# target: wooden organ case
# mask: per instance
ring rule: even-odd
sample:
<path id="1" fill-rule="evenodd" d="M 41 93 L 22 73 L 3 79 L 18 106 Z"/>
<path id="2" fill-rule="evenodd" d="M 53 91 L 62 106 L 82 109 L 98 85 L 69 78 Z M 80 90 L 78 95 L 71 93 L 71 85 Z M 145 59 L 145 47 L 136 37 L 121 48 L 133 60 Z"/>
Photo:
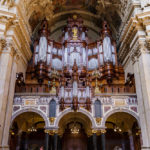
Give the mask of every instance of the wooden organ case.
<path id="1" fill-rule="evenodd" d="M 103 22 L 103 26 L 101 32 L 101 38 L 95 42 L 91 43 L 87 35 L 88 30 L 83 24 L 83 19 L 79 16 L 75 15 L 68 19 L 67 25 L 63 30 L 61 42 L 56 42 L 50 39 L 50 33 L 48 29 L 48 22 L 45 20 L 43 20 L 39 33 L 39 37 L 34 43 L 34 51 L 33 55 L 32 60 L 29 64 L 27 69 L 25 83 L 20 85 L 17 81 L 16 84 L 16 93 L 48 93 L 52 95 L 58 96 L 60 105 L 60 112 L 69 107 L 76 111 L 79 107 L 83 107 L 89 111 L 91 111 L 91 105 L 92 99 L 95 95 L 111 93 L 135 93 L 135 85 L 125 83 L 124 72 L 122 66 L 118 64 L 116 48 L 116 44 L 111 35 L 111 32 L 109 26 L 106 21 Z"/>

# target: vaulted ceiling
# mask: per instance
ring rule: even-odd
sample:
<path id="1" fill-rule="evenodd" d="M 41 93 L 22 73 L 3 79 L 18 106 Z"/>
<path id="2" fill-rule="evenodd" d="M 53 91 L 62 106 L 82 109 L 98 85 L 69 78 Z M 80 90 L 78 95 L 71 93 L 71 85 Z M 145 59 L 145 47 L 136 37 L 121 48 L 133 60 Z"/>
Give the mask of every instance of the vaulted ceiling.
<path id="1" fill-rule="evenodd" d="M 94 34 L 98 36 L 102 23 L 103 20 L 107 20 L 110 25 L 110 26 L 115 37 L 117 35 L 125 10 L 127 6 L 127 2 L 130 0 L 24 0 L 26 12 L 27 15 L 32 29 L 33 34 L 36 33 L 40 26 L 41 21 L 45 18 L 48 20 L 51 33 L 52 37 L 56 38 L 55 32 L 59 33 L 66 24 L 67 20 L 68 17 L 73 14 L 78 14 L 82 17 L 84 21 L 84 25 L 88 27 L 91 33 L 94 35 Z"/>

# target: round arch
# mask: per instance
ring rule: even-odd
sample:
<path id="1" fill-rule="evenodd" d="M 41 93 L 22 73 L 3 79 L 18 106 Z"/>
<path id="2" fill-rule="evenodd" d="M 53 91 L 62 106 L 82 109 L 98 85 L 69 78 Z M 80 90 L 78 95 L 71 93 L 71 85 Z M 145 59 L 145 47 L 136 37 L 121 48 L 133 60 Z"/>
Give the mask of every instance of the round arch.
<path id="1" fill-rule="evenodd" d="M 16 117 L 23 113 L 29 112 L 33 112 L 38 114 L 39 115 L 44 119 L 45 123 L 45 127 L 48 127 L 50 123 L 48 117 L 41 111 L 34 108 L 24 108 L 26 109 L 22 109 L 13 114 L 11 120 L 11 124 L 12 124 Z"/>
<path id="2" fill-rule="evenodd" d="M 96 123 L 90 112 L 89 112 L 86 110 L 82 108 L 80 108 L 77 112 L 81 113 L 87 117 L 88 117 L 92 124 L 92 128 L 96 128 Z M 74 112 L 71 108 L 67 108 L 69 109 L 66 109 L 62 112 L 58 115 L 60 116 L 57 116 L 57 118 L 55 122 L 55 126 L 58 127 L 59 125 L 60 120 L 66 115 L 69 113 Z"/>
<path id="3" fill-rule="evenodd" d="M 109 117 L 115 113 L 123 112 L 128 114 L 132 116 L 137 120 L 138 124 L 139 128 L 140 127 L 140 123 L 138 115 L 134 112 L 128 109 L 123 109 L 125 108 L 122 109 L 119 108 L 112 110 L 107 113 L 106 112 L 106 116 L 105 114 L 102 121 L 102 126 L 105 127 L 106 120 L 109 118 L 107 117 Z"/>

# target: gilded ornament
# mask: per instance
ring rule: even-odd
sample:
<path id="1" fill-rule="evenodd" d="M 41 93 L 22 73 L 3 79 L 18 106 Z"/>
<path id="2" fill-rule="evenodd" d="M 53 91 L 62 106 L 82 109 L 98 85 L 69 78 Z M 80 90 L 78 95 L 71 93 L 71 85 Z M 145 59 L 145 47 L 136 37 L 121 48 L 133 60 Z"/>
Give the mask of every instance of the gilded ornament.
<path id="1" fill-rule="evenodd" d="M 100 124 L 102 120 L 102 118 L 101 117 L 97 117 L 96 120 L 97 124 Z"/>
<path id="2" fill-rule="evenodd" d="M 46 129 L 44 131 L 45 133 L 49 133 L 50 131 Z"/>
<path id="3" fill-rule="evenodd" d="M 51 135 L 58 134 L 58 130 L 49 130 L 49 135 Z"/>
<path id="4" fill-rule="evenodd" d="M 101 129 L 101 133 L 104 134 L 106 133 L 106 129 Z"/>
<path id="5" fill-rule="evenodd" d="M 56 87 L 54 85 L 50 91 L 50 94 L 56 94 Z"/>
<path id="6" fill-rule="evenodd" d="M 78 35 L 78 30 L 75 26 L 72 30 L 73 34 L 73 40 L 77 40 L 78 36 L 77 33 Z"/>
<path id="7" fill-rule="evenodd" d="M 50 122 L 53 126 L 55 119 L 55 117 L 50 117 Z"/>

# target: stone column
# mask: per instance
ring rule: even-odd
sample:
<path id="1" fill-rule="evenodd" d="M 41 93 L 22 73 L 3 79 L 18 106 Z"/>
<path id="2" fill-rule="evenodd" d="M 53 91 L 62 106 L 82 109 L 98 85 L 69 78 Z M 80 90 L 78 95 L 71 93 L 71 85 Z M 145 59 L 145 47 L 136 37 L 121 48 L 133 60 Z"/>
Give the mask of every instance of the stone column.
<path id="1" fill-rule="evenodd" d="M 97 150 L 97 136 L 95 132 L 93 135 L 93 150 Z"/>
<path id="2" fill-rule="evenodd" d="M 58 136 L 58 150 L 62 150 L 62 140 L 60 136 Z"/>
<path id="3" fill-rule="evenodd" d="M 21 146 L 21 139 L 22 133 L 21 129 L 18 133 L 17 140 L 16 150 L 20 150 Z"/>
<path id="4" fill-rule="evenodd" d="M 9 132 L 6 133 L 8 134 L 3 135 L 6 127 L 10 125 L 11 124 L 9 124 L 5 126 L 7 106 L 8 102 L 9 95 L 9 91 L 11 91 L 13 95 L 14 93 L 13 83 L 14 84 L 16 83 L 12 81 L 15 80 L 15 76 L 11 81 L 12 70 L 13 66 L 12 68 L 13 59 L 15 52 L 14 48 L 9 46 L 4 50 L 3 51 L 0 57 L 0 117 L 1 115 L 0 124 L 0 149 L 8 149 L 8 136 Z M 5 142 L 5 138 L 7 138 L 7 142 Z M 10 88 L 10 83 L 13 86 L 11 87 Z M 11 107 L 8 109 L 12 109 L 12 105 Z M 12 94 L 11 96 L 13 97 Z M 9 115 L 11 115 L 10 113 Z M 13 73 L 14 75 L 14 72 Z"/>
<path id="5" fill-rule="evenodd" d="M 134 150 L 134 141 L 132 133 L 133 132 L 129 130 L 128 132 L 130 143 L 130 150 Z"/>
<path id="6" fill-rule="evenodd" d="M 45 133 L 45 150 L 49 150 L 49 133 Z"/>
<path id="7" fill-rule="evenodd" d="M 141 53 L 141 54 L 137 60 L 135 61 L 133 66 L 134 68 L 135 81 L 136 85 L 136 90 L 138 102 L 138 109 L 140 120 L 141 129 L 142 139 L 142 149 L 150 149 L 150 114 L 150 91 L 149 93 L 150 85 L 150 54 L 146 53 Z"/>
<path id="8" fill-rule="evenodd" d="M 106 147 L 105 143 L 106 145 L 105 140 L 105 133 L 102 133 L 101 136 L 101 145 L 102 145 L 101 149 L 103 150 L 107 149 L 104 147 Z"/>
<path id="9" fill-rule="evenodd" d="M 49 150 L 53 150 L 53 136 L 51 135 L 49 135 Z"/>
<path id="10" fill-rule="evenodd" d="M 125 143 L 124 134 L 122 134 L 122 142 L 121 140 L 122 144 L 122 150 L 125 150 Z"/>
<path id="11" fill-rule="evenodd" d="M 29 143 L 28 138 L 28 133 L 26 131 L 25 136 L 25 146 L 24 144 L 25 150 L 28 150 L 28 141 Z"/>
<path id="12" fill-rule="evenodd" d="M 14 60 L 13 62 L 11 75 L 10 84 L 9 90 L 8 101 L 6 108 L 6 115 L 4 125 L 3 135 L 6 135 L 4 136 L 3 137 L 2 142 L 2 146 L 4 147 L 8 145 L 9 134 L 9 130 L 11 125 L 10 126 L 11 122 L 11 118 L 13 107 L 12 109 L 13 103 L 14 94 L 15 86 L 16 77 L 17 67 L 17 63 L 18 59 L 19 59 L 17 55 L 16 55 Z"/>
<path id="13" fill-rule="evenodd" d="M 58 144 L 58 136 L 56 132 L 54 135 L 54 150 L 57 150 Z"/>
<path id="14" fill-rule="evenodd" d="M 87 147 L 88 145 L 87 149 L 89 150 L 93 149 L 93 141 L 92 143 L 93 137 L 91 136 L 89 137 L 88 138 L 88 142 Z"/>

